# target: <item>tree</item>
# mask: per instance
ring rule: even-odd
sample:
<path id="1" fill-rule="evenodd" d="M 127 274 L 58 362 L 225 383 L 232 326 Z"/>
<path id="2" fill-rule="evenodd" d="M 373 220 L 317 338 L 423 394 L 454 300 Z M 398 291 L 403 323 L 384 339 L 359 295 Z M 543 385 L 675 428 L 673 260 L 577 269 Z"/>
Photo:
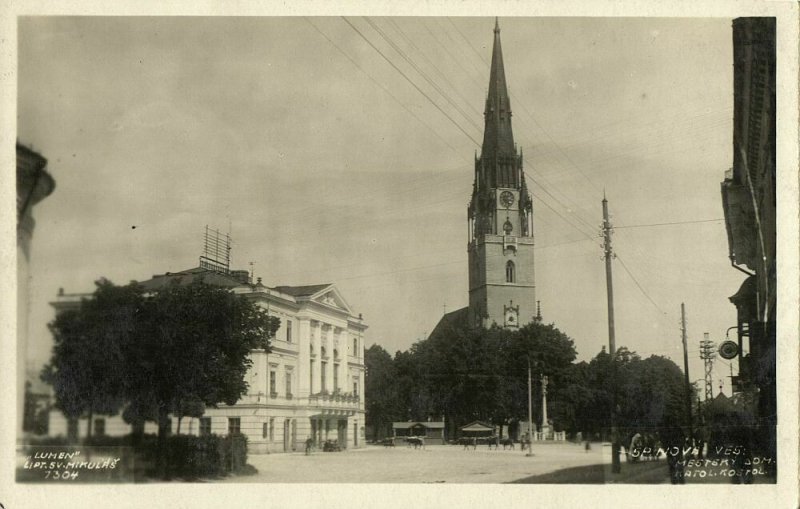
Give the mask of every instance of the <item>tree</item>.
<path id="1" fill-rule="evenodd" d="M 268 349 L 280 322 L 247 297 L 198 281 L 184 287 L 174 283 L 147 295 L 136 283 L 120 287 L 101 279 L 92 298 L 83 301 L 78 309 L 63 312 L 51 323 L 55 344 L 51 361 L 43 371 L 42 378 L 54 385 L 56 404 L 68 417 L 76 418 L 88 413 L 116 413 L 125 405 L 124 418 L 138 429 L 147 419 L 159 423 L 159 446 L 163 450 L 170 416 L 202 415 L 200 406 L 233 405 L 248 390 L 244 376 L 251 365 L 249 354 L 253 349 Z"/>
<path id="2" fill-rule="evenodd" d="M 538 373 L 548 374 L 553 388 L 562 386 L 561 377 L 576 355 L 572 340 L 553 326 L 536 322 L 514 331 L 495 326 L 488 329 L 470 326 L 464 323 L 449 323 L 427 339 L 414 344 L 408 352 L 398 352 L 395 359 L 400 395 L 411 418 L 423 419 L 430 416 L 444 415 L 450 437 L 459 426 L 474 420 L 482 420 L 498 425 L 502 434 L 503 428 L 527 416 L 527 363 L 530 358 Z M 557 400 L 558 392 L 554 390 L 548 398 L 551 405 Z"/>
<path id="3" fill-rule="evenodd" d="M 514 422 L 527 419 L 527 374 L 529 364 L 535 380 L 534 401 L 541 401 L 541 389 L 540 376 L 548 376 L 547 402 L 548 406 L 548 416 L 553 419 L 555 428 L 559 430 L 564 429 L 564 412 L 562 406 L 568 386 L 569 369 L 577 354 L 572 339 L 553 325 L 534 321 L 515 332 L 506 331 L 502 365 L 505 373 L 504 384 L 507 388 L 506 395 L 507 409 L 503 417 L 506 422 Z M 542 415 L 541 404 L 534 404 L 534 420 L 540 422 Z"/>
<path id="4" fill-rule="evenodd" d="M 683 373 L 673 361 L 664 357 L 654 355 L 643 360 L 637 356 L 622 366 L 619 379 L 620 403 L 619 421 L 621 428 L 629 430 L 629 434 L 642 430 L 684 426 L 688 421 L 685 403 L 686 388 Z"/>
<path id="5" fill-rule="evenodd" d="M 366 371 L 365 380 L 365 399 L 366 423 L 373 431 L 373 440 L 391 434 L 391 422 L 405 418 L 405 413 L 398 397 L 396 372 L 391 355 L 379 345 L 374 344 L 365 351 L 364 359 Z"/>
<path id="6" fill-rule="evenodd" d="M 248 353 L 255 349 L 269 349 L 269 343 L 279 325 L 279 319 L 269 316 L 265 310 L 244 296 L 198 281 L 184 287 L 174 282 L 144 299 L 143 310 L 137 324 L 137 339 L 124 344 L 123 352 L 128 366 L 125 388 L 126 399 L 140 417 L 157 417 L 159 450 L 163 451 L 168 430 L 170 414 L 180 415 L 195 402 L 214 407 L 221 403 L 232 405 L 247 391 L 246 373 L 252 363 Z"/>
<path id="7" fill-rule="evenodd" d="M 671 360 L 656 355 L 642 360 L 639 355 L 622 346 L 615 353 L 616 370 L 612 370 L 611 356 L 604 350 L 588 363 L 574 364 L 570 370 L 571 382 L 567 390 L 574 415 L 574 430 L 591 434 L 609 431 L 611 424 L 610 417 L 616 391 L 617 425 L 624 438 L 638 432 L 644 433 L 682 425 L 687 421 L 685 402 L 685 382 L 680 368 Z"/>
<path id="8" fill-rule="evenodd" d="M 91 437 L 93 414 L 111 415 L 116 414 L 124 404 L 124 375 L 127 370 L 126 360 L 123 355 L 123 346 L 130 342 L 135 331 L 136 316 L 141 310 L 143 295 L 140 289 L 134 286 L 118 287 L 104 279 L 96 281 L 96 289 L 91 299 L 83 299 L 79 308 L 62 312 L 49 324 L 54 340 L 53 352 L 50 362 L 42 369 L 41 379 L 53 386 L 55 394 L 55 406 L 64 413 L 68 420 L 75 420 L 86 415 L 89 421 L 87 437 Z"/>

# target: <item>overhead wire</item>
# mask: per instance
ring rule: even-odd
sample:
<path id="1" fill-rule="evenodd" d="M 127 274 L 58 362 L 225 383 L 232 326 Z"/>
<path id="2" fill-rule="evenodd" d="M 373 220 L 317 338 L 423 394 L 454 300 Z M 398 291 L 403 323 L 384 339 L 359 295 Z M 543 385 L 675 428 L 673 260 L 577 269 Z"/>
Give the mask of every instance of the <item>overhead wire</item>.
<path id="1" fill-rule="evenodd" d="M 360 71 L 372 81 L 376 85 L 387 94 L 407 112 L 422 124 L 436 136 L 455 153 L 462 157 L 461 153 L 452 146 L 448 141 L 443 138 L 439 132 L 423 120 L 406 105 L 395 96 L 392 92 L 364 70 L 358 62 L 357 62 L 329 37 L 307 17 L 303 18 L 321 35 L 335 48 L 344 56 Z"/>
<path id="2" fill-rule="evenodd" d="M 397 45 L 389 35 L 385 32 L 372 20 L 368 17 L 362 18 L 402 57 L 430 86 L 468 122 L 480 133 L 482 127 L 475 122 L 471 115 L 467 113 L 447 94 L 442 90 L 440 86 L 431 79 L 425 71 L 421 69 L 411 57 Z"/>
<path id="3" fill-rule="evenodd" d="M 475 144 L 478 148 L 481 144 L 471 135 L 437 103 L 423 90 L 401 69 L 383 52 L 356 27 L 346 17 L 342 16 L 343 20 L 371 47 L 409 83 L 438 110 L 460 131 Z"/>

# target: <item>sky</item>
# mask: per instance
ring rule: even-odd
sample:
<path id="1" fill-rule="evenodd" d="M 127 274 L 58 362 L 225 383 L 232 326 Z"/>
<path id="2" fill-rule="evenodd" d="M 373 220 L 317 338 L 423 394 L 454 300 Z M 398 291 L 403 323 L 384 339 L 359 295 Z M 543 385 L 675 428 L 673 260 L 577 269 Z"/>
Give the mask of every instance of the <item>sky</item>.
<path id="1" fill-rule="evenodd" d="M 50 304 L 59 290 L 89 293 L 100 276 L 119 284 L 198 266 L 206 224 L 232 235 L 232 268 L 251 269 L 267 286 L 335 283 L 353 309 L 370 325 L 365 345 L 376 343 L 393 354 L 428 335 L 443 313 L 467 306 L 467 211 L 489 74 L 494 18 L 332 17 L 169 18 L 149 17 L 41 17 L 19 19 L 17 138 L 46 157 L 57 189 L 33 210 L 37 224 L 32 246 L 29 363 L 36 368 L 48 359 L 51 340 L 46 325 L 55 315 Z M 730 18 L 516 18 L 499 19 L 515 140 L 523 151 L 534 207 L 536 290 L 544 318 L 574 339 L 579 360 L 589 360 L 608 344 L 605 270 L 599 236 L 604 192 L 615 228 L 613 239 L 616 343 L 644 356 L 665 355 L 683 367 L 679 306 L 686 304 L 691 380 L 703 378 L 698 345 L 705 331 L 719 344 L 737 317 L 729 300 L 745 277 L 730 266 L 719 184 L 732 164 L 732 40 Z M 727 362 L 715 363 L 714 388 L 730 374 Z"/>

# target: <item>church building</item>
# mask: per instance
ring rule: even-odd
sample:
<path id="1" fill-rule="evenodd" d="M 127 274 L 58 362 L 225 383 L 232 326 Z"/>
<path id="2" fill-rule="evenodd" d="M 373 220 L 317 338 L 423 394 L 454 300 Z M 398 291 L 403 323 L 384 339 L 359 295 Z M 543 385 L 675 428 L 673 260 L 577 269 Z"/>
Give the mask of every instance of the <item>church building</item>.
<path id="1" fill-rule="evenodd" d="M 533 320 L 537 313 L 535 296 L 533 210 L 531 198 L 526 187 L 522 151 L 517 148 L 513 137 L 511 104 L 507 88 L 500 36 L 500 26 L 496 21 L 488 90 L 484 114 L 484 134 L 480 157 L 476 157 L 472 196 L 467 212 L 468 230 L 469 306 L 447 314 L 441 320 L 433 333 L 447 324 L 462 323 L 484 327 L 495 325 L 508 328 L 516 328 Z"/>

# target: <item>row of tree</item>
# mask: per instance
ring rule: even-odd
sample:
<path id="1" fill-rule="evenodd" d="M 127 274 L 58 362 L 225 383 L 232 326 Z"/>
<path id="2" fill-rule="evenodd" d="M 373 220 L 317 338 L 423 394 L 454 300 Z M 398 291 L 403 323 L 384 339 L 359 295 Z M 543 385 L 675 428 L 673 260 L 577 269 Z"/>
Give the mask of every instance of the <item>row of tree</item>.
<path id="1" fill-rule="evenodd" d="M 186 285 L 170 284 L 156 291 L 147 291 L 135 283 L 120 287 L 106 280 L 99 280 L 93 295 L 74 308 L 62 311 L 50 325 L 54 340 L 52 359 L 42 370 L 41 378 L 53 386 L 56 406 L 70 420 L 88 415 L 90 437 L 93 414 L 114 415 L 121 411 L 126 422 L 141 430 L 146 420 L 159 424 L 159 442 L 165 439 L 171 415 L 181 417 L 202 415 L 206 407 L 235 403 L 247 390 L 246 373 L 251 364 L 249 354 L 252 349 L 268 349 L 280 322 L 247 297 L 198 281 Z"/>
<path id="2" fill-rule="evenodd" d="M 458 427 L 475 420 L 493 423 L 504 435 L 517 436 L 520 421 L 526 421 L 528 409 L 528 368 L 530 364 L 534 379 L 533 404 L 534 423 L 541 423 L 541 375 L 548 376 L 547 395 L 548 417 L 557 431 L 595 435 L 609 432 L 612 406 L 616 397 L 617 421 L 622 433 L 640 429 L 682 425 L 686 420 L 685 408 L 686 387 L 682 373 L 676 364 L 667 358 L 656 356 L 643 359 L 623 346 L 616 351 L 613 364 L 610 355 L 603 350 L 589 362 L 575 362 L 576 352 L 573 341 L 551 324 L 533 322 L 518 330 L 473 328 L 454 325 L 416 343 L 407 351 L 398 351 L 394 357 L 376 344 L 365 352 L 367 423 L 377 438 L 391 434 L 391 422 L 444 418 L 448 437 L 456 437 Z"/>

